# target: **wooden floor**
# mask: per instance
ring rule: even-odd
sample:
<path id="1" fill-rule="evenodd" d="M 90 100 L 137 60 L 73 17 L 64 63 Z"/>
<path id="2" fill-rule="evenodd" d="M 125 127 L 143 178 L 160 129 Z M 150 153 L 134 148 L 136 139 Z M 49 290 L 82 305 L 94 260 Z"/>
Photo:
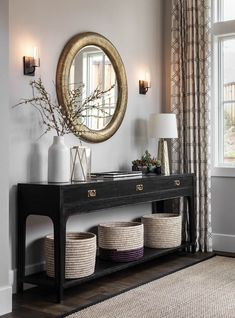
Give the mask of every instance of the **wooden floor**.
<path id="1" fill-rule="evenodd" d="M 210 257 L 215 254 L 209 253 L 181 254 L 175 255 L 169 255 L 141 265 L 139 265 L 134 268 L 129 269 L 92 281 L 81 286 L 71 288 L 65 291 L 65 297 L 62 304 L 57 304 L 52 293 L 44 289 L 34 288 L 26 291 L 21 295 L 13 295 L 13 313 L 2 316 L 3 318 L 46 318 L 59 317 L 62 315 L 82 307 L 108 298 L 112 296 L 147 282 L 164 276 L 171 273 L 194 264 Z"/>

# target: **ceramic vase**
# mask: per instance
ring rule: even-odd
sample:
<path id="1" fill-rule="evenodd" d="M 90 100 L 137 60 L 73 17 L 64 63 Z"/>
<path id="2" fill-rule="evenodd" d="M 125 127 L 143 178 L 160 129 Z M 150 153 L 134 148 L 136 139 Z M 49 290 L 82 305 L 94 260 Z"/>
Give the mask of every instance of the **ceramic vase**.
<path id="1" fill-rule="evenodd" d="M 50 147 L 48 151 L 48 182 L 56 182 L 61 183 L 66 182 L 70 182 L 70 153 L 69 148 L 65 145 L 63 136 L 54 136 L 53 143 Z"/>

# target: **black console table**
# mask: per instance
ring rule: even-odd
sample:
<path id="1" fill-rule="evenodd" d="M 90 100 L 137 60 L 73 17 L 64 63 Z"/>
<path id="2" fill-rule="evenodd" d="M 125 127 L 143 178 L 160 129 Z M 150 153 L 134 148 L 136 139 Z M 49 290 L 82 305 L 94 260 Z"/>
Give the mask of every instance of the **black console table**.
<path id="1" fill-rule="evenodd" d="M 68 183 L 64 184 L 42 183 L 24 183 L 18 184 L 18 288 L 18 292 L 22 292 L 24 283 L 29 283 L 40 286 L 50 287 L 56 290 L 57 300 L 59 303 L 63 298 L 63 293 L 65 288 L 77 285 L 89 280 L 103 276 L 153 259 L 174 252 L 183 248 L 190 248 L 193 253 L 196 247 L 195 208 L 194 207 L 194 174 L 185 174 L 183 175 L 175 175 L 165 176 L 147 175 L 137 179 L 130 179 L 110 181 L 93 181 L 81 183 Z M 176 198 L 178 197 L 185 197 L 188 202 L 189 236 L 189 241 L 176 248 L 166 249 L 155 249 L 145 248 L 144 257 L 137 261 L 126 263 L 114 263 L 97 259 L 95 273 L 88 277 L 70 280 L 66 280 L 64 276 L 65 268 L 65 248 L 66 226 L 67 219 L 72 215 L 76 214 L 87 213 L 101 209 L 132 204 L 148 202 L 152 202 L 152 213 L 158 212 L 158 208 L 162 206 L 162 200 Z M 47 277 L 45 272 L 41 272 L 31 275 L 25 275 L 26 225 L 26 220 L 29 215 L 41 215 L 50 217 L 53 223 L 55 243 L 55 279 Z"/>

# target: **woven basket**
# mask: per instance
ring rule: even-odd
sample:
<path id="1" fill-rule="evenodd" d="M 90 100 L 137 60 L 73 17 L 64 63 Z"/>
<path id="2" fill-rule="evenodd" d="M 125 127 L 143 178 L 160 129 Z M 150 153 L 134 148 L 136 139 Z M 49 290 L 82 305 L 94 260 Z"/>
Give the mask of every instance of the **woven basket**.
<path id="1" fill-rule="evenodd" d="M 66 233 L 65 270 L 65 278 L 68 279 L 80 278 L 88 276 L 94 273 L 96 256 L 96 235 L 92 233 L 86 232 L 82 232 L 78 233 Z M 50 277 L 54 277 L 54 235 L 48 235 L 45 239 L 45 247 L 46 269 L 47 275 Z"/>
<path id="2" fill-rule="evenodd" d="M 111 260 L 115 262 L 124 262 L 133 261 L 143 257 L 143 251 L 144 253 L 143 244 L 144 240 L 143 235 L 143 224 L 136 222 L 113 222 L 115 223 L 101 224 L 98 227 L 98 231 L 99 253 L 100 257 L 107 260 Z"/>
<path id="3" fill-rule="evenodd" d="M 144 246 L 152 248 L 169 248 L 176 247 L 181 245 L 182 218 L 181 215 L 176 214 L 160 213 L 148 215 L 142 217 L 142 221 L 144 225 Z"/>

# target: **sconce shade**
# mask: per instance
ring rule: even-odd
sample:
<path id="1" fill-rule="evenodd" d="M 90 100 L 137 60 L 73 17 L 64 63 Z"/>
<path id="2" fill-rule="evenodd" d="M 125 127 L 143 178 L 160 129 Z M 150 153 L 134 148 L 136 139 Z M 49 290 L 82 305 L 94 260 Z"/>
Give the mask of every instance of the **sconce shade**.
<path id="1" fill-rule="evenodd" d="M 178 138 L 176 115 L 171 113 L 162 113 L 156 114 L 158 113 L 152 113 L 154 114 L 150 114 L 149 121 L 149 131 L 150 137 L 157 138 Z"/>
<path id="2" fill-rule="evenodd" d="M 35 74 L 35 68 L 40 66 L 40 60 L 38 57 L 36 60 L 32 57 L 30 57 L 24 56 L 23 59 L 23 65 L 24 75 L 34 76 Z"/>
<path id="3" fill-rule="evenodd" d="M 149 88 L 150 87 L 148 82 L 145 80 L 139 80 L 139 94 L 144 94 L 144 96 L 147 92 Z"/>
<path id="4" fill-rule="evenodd" d="M 144 94 L 144 95 L 149 91 L 147 90 L 151 87 L 150 74 L 151 73 L 146 72 L 144 76 L 143 75 L 142 73 L 141 75 L 142 79 L 139 80 L 139 94 Z"/>
<path id="5" fill-rule="evenodd" d="M 23 56 L 23 65 L 24 75 L 34 76 L 35 74 L 35 68 L 40 66 L 40 61 L 38 47 L 34 47 L 33 52 L 34 50 L 33 56 Z"/>

